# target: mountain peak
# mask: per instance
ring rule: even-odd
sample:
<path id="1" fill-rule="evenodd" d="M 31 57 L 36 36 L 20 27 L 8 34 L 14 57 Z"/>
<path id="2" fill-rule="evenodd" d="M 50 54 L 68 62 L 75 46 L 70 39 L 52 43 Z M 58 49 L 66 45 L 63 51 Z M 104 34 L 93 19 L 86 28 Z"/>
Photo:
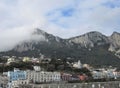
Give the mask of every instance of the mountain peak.
<path id="1" fill-rule="evenodd" d="M 120 40 L 119 37 L 120 39 L 120 33 L 116 32 L 112 32 L 114 33 L 111 35 L 111 38 L 116 40 Z"/>
<path id="2" fill-rule="evenodd" d="M 90 47 L 94 47 L 96 45 L 101 45 L 108 44 L 109 41 L 107 37 L 101 33 L 96 31 L 91 31 L 93 32 L 89 32 L 80 36 L 76 37 L 75 37 L 69 40 L 75 43 L 80 44 L 83 46 L 88 47 L 86 46 Z"/>
<path id="3" fill-rule="evenodd" d="M 86 36 L 90 39 L 95 39 L 105 37 L 107 37 L 101 33 L 96 31 L 91 31 L 93 32 L 89 32 L 81 36 Z"/>
<path id="4" fill-rule="evenodd" d="M 103 34 L 97 31 L 92 31 L 85 34 L 98 34 L 102 35 Z"/>
<path id="5" fill-rule="evenodd" d="M 112 32 L 114 33 L 110 36 L 110 42 L 111 42 L 110 46 L 109 51 L 115 51 L 120 48 L 120 33 L 116 32 Z"/>
<path id="6" fill-rule="evenodd" d="M 45 34 L 46 33 L 42 30 L 38 28 L 35 28 L 32 33 L 34 36 L 34 34 L 37 35 L 41 34 Z"/>
<path id="7" fill-rule="evenodd" d="M 120 35 L 120 33 L 119 33 L 115 31 L 114 31 L 112 35 L 110 36 Z"/>

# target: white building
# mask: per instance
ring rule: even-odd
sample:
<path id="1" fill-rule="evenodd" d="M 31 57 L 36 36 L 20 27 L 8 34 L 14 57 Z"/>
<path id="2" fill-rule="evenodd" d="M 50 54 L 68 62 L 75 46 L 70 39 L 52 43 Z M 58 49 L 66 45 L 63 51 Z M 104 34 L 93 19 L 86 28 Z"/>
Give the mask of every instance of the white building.
<path id="1" fill-rule="evenodd" d="M 106 74 L 102 71 L 92 71 L 93 80 L 94 79 L 101 79 L 106 78 Z"/>
<path id="2" fill-rule="evenodd" d="M 61 76 L 60 72 L 49 72 L 35 71 L 27 71 L 27 79 L 31 82 L 35 83 L 39 83 L 52 82 L 59 82 L 61 80 Z"/>
<path id="3" fill-rule="evenodd" d="M 82 65 L 80 60 L 77 61 L 79 62 L 74 63 L 73 66 L 75 68 L 81 69 L 82 67 Z"/>
<path id="4" fill-rule="evenodd" d="M 41 70 L 40 66 L 35 66 L 33 67 L 35 71 L 41 71 Z"/>
<path id="5" fill-rule="evenodd" d="M 115 69 L 105 69 L 107 70 L 103 69 L 100 69 L 96 71 L 92 71 L 92 75 L 94 79 L 102 79 L 103 78 L 112 79 L 112 78 L 116 79 L 117 77 L 116 72 L 115 74 Z"/>
<path id="6" fill-rule="evenodd" d="M 29 80 L 15 80 L 17 81 L 12 81 L 11 84 L 11 88 L 19 88 L 19 85 L 24 85 L 25 83 L 25 85 L 29 84 Z"/>
<path id="7" fill-rule="evenodd" d="M 15 60 L 14 58 L 10 58 L 7 60 L 7 64 L 9 64 L 16 61 Z"/>

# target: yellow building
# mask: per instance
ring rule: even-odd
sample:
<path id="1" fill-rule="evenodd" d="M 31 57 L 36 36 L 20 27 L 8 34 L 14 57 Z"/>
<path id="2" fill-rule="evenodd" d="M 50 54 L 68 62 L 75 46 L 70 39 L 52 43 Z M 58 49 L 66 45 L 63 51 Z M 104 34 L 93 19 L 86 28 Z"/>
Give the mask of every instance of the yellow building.
<path id="1" fill-rule="evenodd" d="M 23 62 L 30 62 L 31 61 L 29 57 L 24 57 L 23 60 Z"/>

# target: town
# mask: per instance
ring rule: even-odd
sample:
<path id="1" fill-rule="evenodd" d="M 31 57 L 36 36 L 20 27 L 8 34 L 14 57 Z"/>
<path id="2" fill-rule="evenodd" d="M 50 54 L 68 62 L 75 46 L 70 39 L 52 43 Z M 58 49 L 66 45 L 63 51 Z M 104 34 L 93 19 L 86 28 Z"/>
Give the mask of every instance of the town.
<path id="1" fill-rule="evenodd" d="M 67 58 L 67 60 L 63 59 L 54 59 L 48 58 L 43 55 L 42 54 L 40 58 L 28 57 L 23 57 L 9 56 L 5 56 L 1 57 L 0 70 L 0 88 L 50 88 L 49 84 L 50 85 L 53 85 L 54 83 L 54 88 L 56 84 L 66 84 L 70 86 L 70 84 L 82 83 L 101 82 L 107 82 L 116 81 L 120 81 L 120 71 L 116 68 L 111 66 L 109 67 L 98 68 L 93 67 L 88 64 L 82 64 L 80 60 L 74 62 L 69 59 L 71 58 Z M 92 88 L 96 88 L 95 85 L 91 84 Z M 41 87 L 45 85 L 48 85 L 48 87 Z M 60 87 L 56 86 L 59 88 L 63 88 L 64 87 Z M 75 86 L 71 88 L 77 88 Z M 101 85 L 99 83 L 98 86 L 100 86 Z M 53 88 L 52 86 L 51 88 Z M 87 88 L 86 86 L 85 88 Z M 102 87 L 98 87 L 100 88 Z M 104 88 L 103 86 L 102 88 Z"/>
<path id="2" fill-rule="evenodd" d="M 0 0 L 0 88 L 120 88 L 120 0 Z"/>

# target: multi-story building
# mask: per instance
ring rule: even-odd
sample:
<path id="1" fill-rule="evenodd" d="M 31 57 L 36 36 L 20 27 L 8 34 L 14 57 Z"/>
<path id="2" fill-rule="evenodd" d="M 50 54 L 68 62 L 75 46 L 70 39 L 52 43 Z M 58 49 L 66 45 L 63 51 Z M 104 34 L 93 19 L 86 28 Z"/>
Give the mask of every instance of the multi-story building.
<path id="1" fill-rule="evenodd" d="M 105 69 L 107 70 L 103 69 L 98 69 L 100 70 L 92 71 L 93 78 L 96 79 L 100 79 L 104 78 L 109 79 L 116 79 L 118 76 L 115 71 L 115 69 Z"/>
<path id="2" fill-rule="evenodd" d="M 8 71 L 6 74 L 9 79 L 9 83 L 10 82 L 17 80 L 22 80 L 26 79 L 26 71 L 22 71 L 18 69 L 15 68 L 14 71 Z"/>
<path id="3" fill-rule="evenodd" d="M 106 74 L 101 71 L 93 71 L 92 73 L 93 79 L 101 79 L 106 78 Z"/>
<path id="4" fill-rule="evenodd" d="M 57 82 L 61 80 L 61 77 L 60 72 L 50 72 L 36 71 L 27 71 L 27 79 L 34 83 L 40 83 L 53 82 Z"/>
<path id="5" fill-rule="evenodd" d="M 61 77 L 62 81 L 71 81 L 72 79 L 72 75 L 70 74 L 65 73 L 61 73 Z"/>
<path id="6" fill-rule="evenodd" d="M 3 72 L 3 74 L 7 76 L 8 78 L 8 87 L 6 88 L 15 88 L 13 87 L 11 86 L 13 85 L 15 80 L 15 82 L 19 82 L 21 80 L 26 80 L 26 71 L 22 71 L 16 68 L 14 68 L 14 71 Z M 17 85 L 17 84 L 16 83 L 16 85 Z"/>
<path id="7" fill-rule="evenodd" d="M 61 80 L 61 76 L 60 72 L 47 72 L 41 71 L 40 67 L 36 66 L 34 66 L 34 69 L 36 70 L 30 71 L 26 71 L 27 73 L 27 79 L 34 83 L 40 83 L 53 82 L 57 82 Z"/>

